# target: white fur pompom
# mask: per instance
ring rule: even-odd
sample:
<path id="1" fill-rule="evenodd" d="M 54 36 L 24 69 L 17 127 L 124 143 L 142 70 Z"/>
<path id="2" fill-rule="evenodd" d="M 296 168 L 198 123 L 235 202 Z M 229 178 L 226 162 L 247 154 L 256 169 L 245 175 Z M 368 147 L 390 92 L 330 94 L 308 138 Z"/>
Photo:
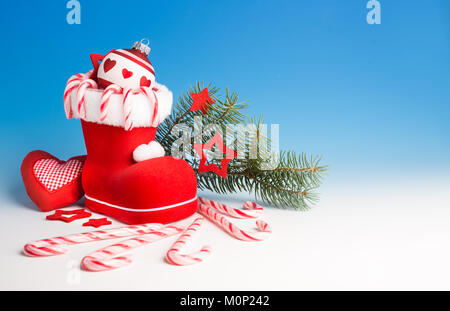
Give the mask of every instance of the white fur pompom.
<path id="1" fill-rule="evenodd" d="M 158 142 L 154 141 L 153 141 L 148 144 L 143 144 L 139 146 L 134 150 L 133 154 L 133 158 L 136 162 L 140 162 L 146 160 L 159 157 L 163 157 L 165 154 L 165 152 L 163 148 Z"/>

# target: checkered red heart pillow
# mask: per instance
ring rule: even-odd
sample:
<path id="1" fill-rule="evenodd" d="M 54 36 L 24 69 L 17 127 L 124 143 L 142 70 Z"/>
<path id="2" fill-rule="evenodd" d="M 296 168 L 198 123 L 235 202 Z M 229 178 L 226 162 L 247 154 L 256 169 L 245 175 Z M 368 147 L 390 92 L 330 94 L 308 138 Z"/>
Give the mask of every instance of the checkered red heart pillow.
<path id="1" fill-rule="evenodd" d="M 25 158 L 22 164 L 21 169 L 24 184 L 28 194 L 33 202 L 43 211 L 48 211 L 75 203 L 83 196 L 83 190 L 81 184 L 81 177 L 85 156 L 74 157 L 65 162 L 60 160 L 46 152 L 38 150 L 29 153 Z"/>
<path id="2" fill-rule="evenodd" d="M 81 175 L 83 166 L 83 162 L 78 159 L 72 159 L 64 163 L 62 163 L 56 159 L 52 158 L 35 161 L 37 162 L 34 165 L 34 172 L 36 177 L 39 181 L 48 191 L 53 192 L 57 190 L 76 179 Z"/>

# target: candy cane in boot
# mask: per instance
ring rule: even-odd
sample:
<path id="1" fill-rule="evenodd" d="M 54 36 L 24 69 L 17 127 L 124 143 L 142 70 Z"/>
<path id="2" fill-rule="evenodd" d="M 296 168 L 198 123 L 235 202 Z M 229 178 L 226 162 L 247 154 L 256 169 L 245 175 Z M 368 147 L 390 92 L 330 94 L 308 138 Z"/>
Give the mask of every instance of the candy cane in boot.
<path id="1" fill-rule="evenodd" d="M 209 200 L 205 198 L 199 197 L 199 202 L 203 204 L 213 208 L 218 211 L 231 217 L 244 219 L 251 218 L 256 218 L 260 217 L 263 211 L 263 208 L 257 204 L 249 201 L 245 202 L 243 206 L 244 210 L 231 208 L 226 205 L 215 201 Z"/>
<path id="2" fill-rule="evenodd" d="M 101 97 L 100 114 L 100 121 L 105 121 L 108 116 L 109 109 L 108 108 L 109 102 L 111 95 L 116 94 L 121 94 L 123 93 L 123 89 L 119 86 L 115 84 L 111 84 L 106 88 Z"/>
<path id="3" fill-rule="evenodd" d="M 71 101 L 71 92 L 80 85 L 83 80 L 86 79 L 84 74 L 76 74 L 69 79 L 66 85 L 63 98 L 65 112 L 68 119 L 72 118 Z"/>
<path id="4" fill-rule="evenodd" d="M 181 254 L 180 251 L 192 237 L 192 235 L 196 233 L 204 219 L 203 217 L 199 217 L 186 229 L 168 251 L 166 254 L 166 258 L 169 263 L 176 265 L 189 265 L 198 263 L 203 261 L 209 256 L 211 252 L 211 248 L 208 246 L 204 246 L 200 251 L 190 255 L 186 254 Z"/>
<path id="5" fill-rule="evenodd" d="M 85 74 L 81 73 L 72 76 L 67 82 L 63 98 L 64 104 L 64 108 L 66 113 L 66 117 L 69 119 L 72 118 L 73 113 L 71 107 L 71 94 L 74 89 L 78 87 L 85 80 L 90 78 L 92 74 L 92 70 Z"/>
<path id="6" fill-rule="evenodd" d="M 69 245 L 101 240 L 111 239 L 130 236 L 146 234 L 159 229 L 164 225 L 160 224 L 150 223 L 150 224 L 128 226 L 104 230 L 80 233 L 66 236 L 44 239 L 29 243 L 24 246 L 24 253 L 29 256 L 38 256 L 36 257 L 59 255 L 67 252 L 67 249 L 62 246 L 65 245 Z"/>
<path id="7" fill-rule="evenodd" d="M 146 234 L 137 236 L 129 239 L 109 246 L 94 252 L 82 259 L 82 267 L 86 270 L 95 272 L 100 271 L 107 271 L 122 267 L 130 264 L 132 260 L 130 255 L 116 256 L 120 254 L 141 246 L 172 236 L 181 232 L 184 228 L 177 225 L 169 225 Z"/>
<path id="8" fill-rule="evenodd" d="M 77 106 L 78 112 L 81 117 L 86 118 L 87 114 L 86 109 L 85 98 L 86 92 L 88 88 L 91 88 L 98 89 L 97 82 L 91 79 L 86 79 L 80 83 L 77 92 L 77 97 L 76 95 L 77 102 Z"/>
<path id="9" fill-rule="evenodd" d="M 264 240 L 268 238 L 272 231 L 267 223 L 261 220 L 256 221 L 258 231 L 246 231 L 242 230 L 232 223 L 228 221 L 225 217 L 219 214 L 212 208 L 201 203 L 199 203 L 198 207 L 198 211 L 203 215 L 215 223 L 221 228 L 232 236 L 239 240 L 248 241 L 260 241 Z"/>

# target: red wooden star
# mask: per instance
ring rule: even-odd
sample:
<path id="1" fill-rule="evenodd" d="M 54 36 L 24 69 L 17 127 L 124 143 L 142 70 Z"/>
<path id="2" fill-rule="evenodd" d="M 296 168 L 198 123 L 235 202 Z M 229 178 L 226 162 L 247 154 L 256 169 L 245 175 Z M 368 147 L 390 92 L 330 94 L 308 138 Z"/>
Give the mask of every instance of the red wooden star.
<path id="1" fill-rule="evenodd" d="M 105 216 L 105 218 L 93 219 L 89 219 L 89 221 L 85 223 L 83 223 L 83 226 L 91 226 L 97 228 L 101 226 L 106 225 L 112 224 L 111 220 L 110 222 Z"/>
<path id="2" fill-rule="evenodd" d="M 227 178 L 227 171 L 229 162 L 233 160 L 237 156 L 237 152 L 227 147 L 224 143 L 222 137 L 219 133 L 216 133 L 214 137 L 211 140 L 204 144 L 195 144 L 194 149 L 200 158 L 200 162 L 198 170 L 199 173 L 208 172 L 213 172 L 222 177 L 223 178 Z M 206 165 L 207 158 L 205 155 L 203 150 L 211 150 L 215 144 L 219 151 L 226 155 L 221 161 L 221 168 L 214 164 L 210 164 Z"/>
<path id="3" fill-rule="evenodd" d="M 190 111 L 194 111 L 201 110 L 203 114 L 206 114 L 209 107 L 211 105 L 215 103 L 215 100 L 210 97 L 209 93 L 208 88 L 204 88 L 200 93 L 191 93 L 191 96 L 193 100 L 193 103 L 190 109 Z"/>
<path id="4" fill-rule="evenodd" d="M 75 210 L 57 210 L 53 213 L 55 214 L 47 215 L 46 218 L 48 220 L 60 220 L 69 223 L 75 220 L 90 217 L 92 214 L 84 209 L 77 209 Z M 74 215 L 70 217 L 63 216 L 66 215 Z"/>

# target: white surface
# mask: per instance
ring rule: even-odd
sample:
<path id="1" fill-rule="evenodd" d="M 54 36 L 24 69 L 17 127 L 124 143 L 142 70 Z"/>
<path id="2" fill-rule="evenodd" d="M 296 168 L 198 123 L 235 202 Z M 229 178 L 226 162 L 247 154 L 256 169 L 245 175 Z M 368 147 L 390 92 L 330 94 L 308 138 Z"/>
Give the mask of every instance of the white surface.
<path id="1" fill-rule="evenodd" d="M 422 184 L 407 183 L 387 184 L 383 182 L 357 187 L 353 184 L 327 185 L 322 188 L 322 201 L 309 212 L 299 212 L 267 208 L 263 217 L 272 225 L 273 235 L 269 240 L 257 243 L 242 242 L 234 239 L 207 221 L 196 237 L 188 250 L 195 250 L 206 244 L 213 246 L 213 253 L 207 262 L 198 265 L 185 267 L 172 266 L 164 261 L 164 254 L 174 241 L 175 237 L 132 251 L 134 262 L 131 266 L 113 271 L 96 273 L 82 271 L 79 267 L 80 260 L 84 255 L 119 240 L 95 242 L 70 247 L 67 254 L 53 257 L 41 258 L 31 258 L 21 255 L 23 244 L 34 240 L 96 229 L 81 226 L 83 219 L 69 224 L 45 220 L 46 213 L 37 212 L 19 189 L 11 199 L 2 198 L 2 215 L 0 219 L 2 254 L 0 261 L 0 290 L 413 290 L 450 289 L 449 245 L 450 239 L 450 180 L 427 181 Z M 244 201 L 242 197 L 226 197 L 231 205 L 238 207 Z M 248 228 L 254 226 L 248 221 L 238 221 Z"/>

